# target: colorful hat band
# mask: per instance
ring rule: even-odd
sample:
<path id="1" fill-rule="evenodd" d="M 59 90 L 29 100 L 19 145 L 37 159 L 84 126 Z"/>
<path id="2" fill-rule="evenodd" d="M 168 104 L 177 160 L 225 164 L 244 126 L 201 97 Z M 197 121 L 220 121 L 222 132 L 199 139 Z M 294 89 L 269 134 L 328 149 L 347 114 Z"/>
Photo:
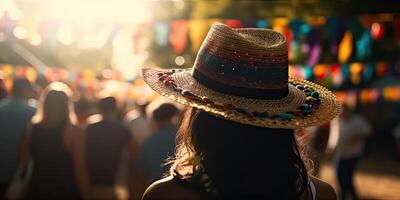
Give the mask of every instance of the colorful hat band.
<path id="1" fill-rule="evenodd" d="M 192 75 L 195 80 L 207 87 L 215 91 L 221 92 L 222 93 L 231 95 L 244 97 L 258 99 L 264 99 L 268 100 L 279 99 L 286 97 L 288 94 L 288 85 L 285 87 L 281 89 L 264 89 L 248 88 L 233 86 L 228 84 L 222 83 L 213 79 L 212 79 L 205 75 L 196 68 L 194 68 L 192 72 Z"/>

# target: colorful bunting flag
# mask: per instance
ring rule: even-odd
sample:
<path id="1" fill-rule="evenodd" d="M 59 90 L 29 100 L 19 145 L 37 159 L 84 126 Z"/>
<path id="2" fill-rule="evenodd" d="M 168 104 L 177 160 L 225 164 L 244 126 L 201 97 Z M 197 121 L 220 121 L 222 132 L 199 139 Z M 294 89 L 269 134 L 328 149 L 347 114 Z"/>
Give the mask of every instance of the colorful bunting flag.
<path id="1" fill-rule="evenodd" d="M 167 46 L 168 42 L 169 27 L 167 23 L 163 22 L 156 22 L 154 26 L 155 38 L 155 43 L 160 46 Z"/>
<path id="2" fill-rule="evenodd" d="M 169 36 L 169 40 L 171 45 L 172 46 L 175 53 L 179 55 L 181 55 L 184 51 L 186 47 L 187 42 L 188 22 L 187 20 L 176 20 L 172 22 L 171 23 L 171 31 Z"/>
<path id="3" fill-rule="evenodd" d="M 191 42 L 191 48 L 192 52 L 197 52 L 201 45 L 208 31 L 209 27 L 209 25 L 207 21 L 206 20 L 198 19 L 194 19 L 189 22 L 189 35 Z"/>
<path id="4" fill-rule="evenodd" d="M 338 58 L 339 63 L 346 63 L 349 59 L 352 53 L 353 47 L 353 39 L 352 34 L 350 31 L 346 31 L 344 36 L 341 41 L 339 45 Z"/>
<path id="5" fill-rule="evenodd" d="M 242 24 L 240 20 L 232 19 L 226 19 L 228 20 L 223 20 L 223 24 L 224 23 L 230 27 L 233 28 L 241 28 L 242 26 Z"/>

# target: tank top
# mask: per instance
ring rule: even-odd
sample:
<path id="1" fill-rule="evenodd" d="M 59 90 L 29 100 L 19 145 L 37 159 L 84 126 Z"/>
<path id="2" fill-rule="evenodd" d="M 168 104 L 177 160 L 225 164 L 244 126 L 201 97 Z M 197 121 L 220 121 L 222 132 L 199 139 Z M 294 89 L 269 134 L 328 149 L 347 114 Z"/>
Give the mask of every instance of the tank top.
<path id="1" fill-rule="evenodd" d="M 75 179 L 72 156 L 65 148 L 63 140 L 63 135 L 66 125 L 62 125 L 54 127 L 46 127 L 39 124 L 33 125 L 31 136 L 31 152 L 34 164 L 34 167 L 28 193 L 28 199 L 79 199 L 80 197 L 78 188 Z"/>
<path id="2" fill-rule="evenodd" d="M 309 179 L 310 180 L 308 184 L 308 189 L 310 193 L 311 191 L 312 200 L 316 200 L 316 188 L 313 182 Z"/>

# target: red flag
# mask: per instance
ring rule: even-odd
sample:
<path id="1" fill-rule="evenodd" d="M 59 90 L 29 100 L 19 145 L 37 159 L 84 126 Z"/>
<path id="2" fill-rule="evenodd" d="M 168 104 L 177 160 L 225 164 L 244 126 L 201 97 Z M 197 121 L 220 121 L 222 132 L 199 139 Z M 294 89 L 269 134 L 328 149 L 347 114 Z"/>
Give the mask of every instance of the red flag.
<path id="1" fill-rule="evenodd" d="M 187 42 L 188 22 L 187 20 L 176 20 L 172 22 L 171 23 L 171 31 L 169 36 L 169 40 L 173 48 L 175 53 L 179 55 L 183 53 L 185 49 Z"/>

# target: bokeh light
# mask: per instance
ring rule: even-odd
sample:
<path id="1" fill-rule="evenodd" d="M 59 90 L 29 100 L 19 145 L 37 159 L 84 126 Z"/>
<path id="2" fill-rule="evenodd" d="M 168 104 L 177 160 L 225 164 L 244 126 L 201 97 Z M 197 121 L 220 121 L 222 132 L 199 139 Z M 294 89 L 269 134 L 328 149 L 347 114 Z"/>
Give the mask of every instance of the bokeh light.
<path id="1" fill-rule="evenodd" d="M 182 56 L 177 56 L 175 59 L 175 61 L 176 65 L 181 66 L 185 63 L 185 58 Z"/>

